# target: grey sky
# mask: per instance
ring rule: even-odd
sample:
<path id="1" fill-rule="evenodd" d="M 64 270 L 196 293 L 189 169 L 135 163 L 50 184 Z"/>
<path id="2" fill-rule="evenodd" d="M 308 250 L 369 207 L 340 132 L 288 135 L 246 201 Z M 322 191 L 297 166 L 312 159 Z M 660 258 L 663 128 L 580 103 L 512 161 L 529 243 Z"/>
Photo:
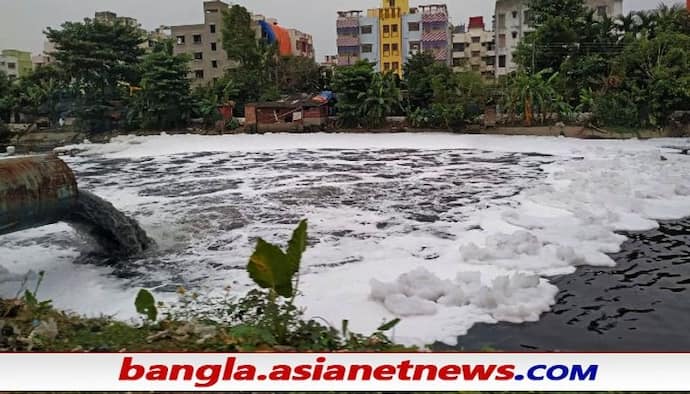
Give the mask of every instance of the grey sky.
<path id="1" fill-rule="evenodd" d="M 133 17 L 139 20 L 145 28 L 151 29 L 160 25 L 170 25 L 199 23 L 203 20 L 202 0 L 0 0 L 0 49 L 13 48 L 27 50 L 37 53 L 42 50 L 43 38 L 42 31 L 48 26 L 57 26 L 67 20 L 79 20 L 93 15 L 95 11 L 112 10 L 120 15 Z M 237 0 L 232 1 L 246 6 L 253 12 L 277 18 L 282 25 L 296 28 L 314 35 L 317 56 L 320 61 L 324 55 L 335 53 L 335 18 L 337 10 L 363 9 L 376 8 L 381 0 Z M 445 0 L 449 7 L 453 23 L 458 24 L 465 23 L 470 16 L 483 15 L 490 23 L 495 1 L 491 0 Z M 624 0 L 626 10 L 655 8 L 662 0 Z M 444 0 L 411 0 L 411 4 L 439 3 Z M 680 0 L 663 0 L 664 3 L 673 4 Z"/>

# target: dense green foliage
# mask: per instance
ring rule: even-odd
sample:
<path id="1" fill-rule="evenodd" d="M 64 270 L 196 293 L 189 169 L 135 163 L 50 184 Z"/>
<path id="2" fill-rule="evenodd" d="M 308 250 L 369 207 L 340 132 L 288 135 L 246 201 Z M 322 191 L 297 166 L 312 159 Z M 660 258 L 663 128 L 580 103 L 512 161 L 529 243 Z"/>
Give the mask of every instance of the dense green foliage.
<path id="1" fill-rule="evenodd" d="M 663 128 L 674 111 L 690 110 L 690 20 L 684 7 L 660 5 L 656 10 L 635 12 L 612 19 L 585 6 L 584 0 L 530 0 L 529 24 L 536 29 L 523 38 L 514 54 L 519 70 L 496 81 L 487 81 L 475 72 L 459 72 L 448 65 L 437 61 L 429 53 L 418 53 L 408 59 L 402 76 L 376 72 L 374 65 L 363 61 L 351 66 L 331 68 L 318 66 L 312 59 L 279 55 L 277 47 L 256 36 L 255 23 L 246 8 L 235 4 L 223 13 L 222 44 L 232 64 L 219 79 L 190 91 L 188 58 L 171 54 L 169 45 L 162 43 L 146 55 L 142 48 L 143 32 L 137 28 L 117 23 L 105 24 L 90 20 L 64 23 L 59 29 L 48 28 L 45 35 L 57 45 L 56 65 L 38 69 L 32 74 L 13 81 L 0 74 L 0 118 L 6 122 L 11 118 L 42 119 L 55 126 L 60 118 L 76 117 L 83 129 L 92 132 L 116 128 L 175 129 L 187 127 L 193 118 L 203 119 L 204 127 L 216 127 L 220 118 L 218 106 L 233 103 L 236 116 L 243 116 L 246 103 L 300 98 L 325 90 L 334 90 L 339 127 L 372 129 L 386 127 L 386 116 L 406 115 L 411 127 L 462 130 L 467 124 L 476 123 L 488 105 L 499 104 L 500 119 L 508 124 L 544 124 L 556 122 L 590 122 L 599 127 L 632 128 Z M 239 127 L 235 119 L 231 128 Z"/>
<path id="2" fill-rule="evenodd" d="M 185 126 L 191 114 L 193 104 L 190 94 L 190 83 L 188 79 L 189 69 L 189 57 L 182 55 L 172 55 L 172 47 L 168 45 L 161 47 L 144 57 L 141 66 L 141 91 L 137 98 L 137 106 L 140 111 L 141 127 L 148 129 L 160 129 L 181 127 Z"/>
<path id="3" fill-rule="evenodd" d="M 112 128 L 113 112 L 116 108 L 116 102 L 125 96 L 126 87 L 131 85 L 138 86 L 141 78 L 139 70 L 140 57 L 144 54 L 141 45 L 145 41 L 139 28 L 122 23 L 103 23 L 93 20 L 87 19 L 83 22 L 66 22 L 58 29 L 48 28 L 46 32 L 47 39 L 54 43 L 57 49 L 54 56 L 59 66 L 73 86 L 73 90 L 76 94 L 74 111 L 86 129 L 96 131 L 106 130 Z"/>
<path id="4" fill-rule="evenodd" d="M 598 15 L 592 10 L 585 8 L 583 0 L 561 0 L 557 1 L 531 0 L 530 7 L 536 30 L 521 42 L 515 56 L 523 73 L 533 75 L 544 72 L 554 90 L 544 104 L 555 103 L 554 108 L 535 108 L 539 112 L 565 112 L 566 105 L 580 111 L 594 111 L 596 123 L 602 126 L 645 127 L 660 127 L 666 124 L 671 113 L 676 110 L 690 110 L 690 89 L 687 84 L 690 79 L 690 49 L 688 45 L 690 38 L 690 23 L 687 12 L 682 6 L 659 6 L 656 10 L 635 12 L 615 19 Z M 522 100 L 522 108 L 513 101 L 511 109 L 525 112 L 525 120 L 531 119 L 529 100 Z"/>
<path id="5" fill-rule="evenodd" d="M 337 108 L 339 117 L 339 124 L 344 127 L 360 127 L 363 123 L 361 116 L 361 106 L 360 93 L 367 91 L 371 85 L 374 74 L 374 65 L 366 61 L 361 61 L 351 66 L 338 68 L 333 78 L 333 89 L 337 92 L 338 96 Z"/>

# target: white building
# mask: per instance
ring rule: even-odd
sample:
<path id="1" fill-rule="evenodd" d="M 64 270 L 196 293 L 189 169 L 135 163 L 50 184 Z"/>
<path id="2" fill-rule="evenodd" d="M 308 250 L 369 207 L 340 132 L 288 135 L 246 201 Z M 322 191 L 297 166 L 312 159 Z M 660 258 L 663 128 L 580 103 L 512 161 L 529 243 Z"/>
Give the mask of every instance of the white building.
<path id="1" fill-rule="evenodd" d="M 0 72 L 4 72 L 10 79 L 15 79 L 19 77 L 19 73 L 18 58 L 10 56 L 0 55 Z"/>
<path id="2" fill-rule="evenodd" d="M 528 0 L 496 0 L 495 22 L 496 46 L 496 76 L 506 75 L 517 70 L 517 66 L 513 60 L 513 53 L 516 49 L 519 42 L 534 28 L 530 24 L 531 17 L 528 6 Z M 623 0 L 586 0 L 587 6 L 593 9 L 600 15 L 606 15 L 610 17 L 622 15 L 623 11 Z"/>

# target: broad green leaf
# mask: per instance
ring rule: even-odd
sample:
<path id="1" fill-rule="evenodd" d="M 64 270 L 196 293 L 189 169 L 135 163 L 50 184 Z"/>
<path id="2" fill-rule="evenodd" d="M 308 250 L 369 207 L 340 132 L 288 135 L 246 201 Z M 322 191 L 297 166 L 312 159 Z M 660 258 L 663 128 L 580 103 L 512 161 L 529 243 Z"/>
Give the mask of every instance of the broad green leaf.
<path id="1" fill-rule="evenodd" d="M 390 321 L 386 323 L 385 323 L 378 328 L 377 331 L 387 331 L 391 329 L 397 325 L 401 320 L 398 318 L 395 319 Z"/>
<path id="2" fill-rule="evenodd" d="M 279 295 L 289 299 L 293 294 L 292 281 L 293 271 L 289 259 L 280 248 L 267 242 L 260 238 L 257 242 L 256 248 L 250 259 L 247 269 L 251 277 L 257 285 L 263 288 L 274 290 Z"/>
<path id="3" fill-rule="evenodd" d="M 155 305 L 155 300 L 152 294 L 148 291 L 144 289 L 141 289 L 138 294 L 135 301 L 135 306 L 138 313 L 145 315 L 151 321 L 156 321 L 158 311 Z"/>
<path id="4" fill-rule="evenodd" d="M 38 303 L 36 296 L 30 291 L 29 290 L 25 290 L 24 296 L 24 300 L 28 305 L 33 306 L 37 305 Z"/>
<path id="5" fill-rule="evenodd" d="M 307 243 L 307 226 L 308 228 L 307 220 L 302 220 L 298 226 L 294 231 L 290 240 L 288 243 L 287 255 L 293 274 L 299 271 L 302 255 L 306 249 Z"/>

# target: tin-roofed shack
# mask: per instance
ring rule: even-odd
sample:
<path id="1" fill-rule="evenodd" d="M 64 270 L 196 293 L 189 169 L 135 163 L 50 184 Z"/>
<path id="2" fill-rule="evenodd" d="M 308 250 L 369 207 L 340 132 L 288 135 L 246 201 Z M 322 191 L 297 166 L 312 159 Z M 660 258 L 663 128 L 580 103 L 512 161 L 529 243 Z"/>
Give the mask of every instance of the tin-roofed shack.
<path id="1" fill-rule="evenodd" d="M 307 132 L 324 130 L 327 126 L 332 95 L 321 94 L 314 96 L 306 96 L 294 97 L 272 102 L 250 103 L 245 105 L 245 130 L 252 132 Z"/>

